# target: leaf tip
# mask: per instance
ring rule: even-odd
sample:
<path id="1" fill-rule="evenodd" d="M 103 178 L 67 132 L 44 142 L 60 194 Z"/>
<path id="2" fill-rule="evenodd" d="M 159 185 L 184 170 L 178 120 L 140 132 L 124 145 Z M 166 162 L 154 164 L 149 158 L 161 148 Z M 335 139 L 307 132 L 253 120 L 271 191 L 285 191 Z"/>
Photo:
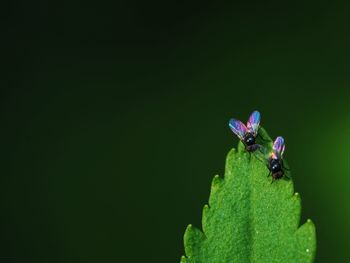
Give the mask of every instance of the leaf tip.
<path id="1" fill-rule="evenodd" d="M 205 204 L 207 205 L 204 205 L 202 212 L 202 224 L 203 232 L 206 233 L 206 229 L 208 224 L 209 211 L 210 209 L 209 205 Z"/>
<path id="2" fill-rule="evenodd" d="M 209 204 L 211 207 L 217 198 L 217 192 L 218 192 L 220 188 L 222 188 L 223 183 L 224 179 L 220 178 L 220 176 L 219 175 L 215 175 L 213 179 L 212 179 L 210 195 L 209 200 Z"/>
<path id="3" fill-rule="evenodd" d="M 316 228 L 314 223 L 310 218 L 306 220 L 306 224 L 308 224 L 310 228 L 311 228 L 313 232 L 316 232 Z"/>
<path id="4" fill-rule="evenodd" d="M 301 197 L 299 193 L 297 192 L 296 191 L 292 197 L 292 199 L 293 199 L 299 203 L 299 207 L 301 203 Z"/>
<path id="5" fill-rule="evenodd" d="M 188 224 L 187 229 L 186 227 L 186 231 L 191 229 L 192 227 L 193 229 L 193 225 L 192 224 Z"/>
<path id="6" fill-rule="evenodd" d="M 216 187 L 220 185 L 223 179 L 222 178 L 221 179 L 219 175 L 215 175 L 212 181 L 212 187 Z"/>
<path id="7" fill-rule="evenodd" d="M 187 257 L 190 257 L 196 254 L 198 254 L 203 240 L 205 239 L 204 233 L 200 230 L 192 226 L 194 225 L 190 224 L 189 224 L 186 229 L 184 236 L 185 249 L 185 253 Z"/>
<path id="8" fill-rule="evenodd" d="M 308 260 L 308 262 L 313 262 L 316 254 L 317 245 L 316 240 L 316 229 L 314 224 L 312 220 L 311 219 L 307 219 L 305 223 L 298 228 L 297 233 L 297 237 L 299 245 L 299 247 L 303 254 Z"/>

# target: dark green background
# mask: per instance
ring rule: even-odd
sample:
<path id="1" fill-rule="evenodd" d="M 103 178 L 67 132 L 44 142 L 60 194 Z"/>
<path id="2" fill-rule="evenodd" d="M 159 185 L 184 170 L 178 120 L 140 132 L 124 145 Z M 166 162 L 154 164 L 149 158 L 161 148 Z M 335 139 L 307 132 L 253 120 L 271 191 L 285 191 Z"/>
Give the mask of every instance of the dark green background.
<path id="1" fill-rule="evenodd" d="M 283 135 L 286 140 L 286 155 L 294 176 L 296 191 L 300 192 L 303 200 L 303 219 L 312 218 L 317 228 L 318 243 L 317 262 L 350 262 L 350 208 L 350 57 L 350 4 L 345 2 L 323 1 L 217 2 L 157 1 L 112 1 L 80 2 L 70 1 L 51 2 L 13 1 L 3 11 L 2 33 L 4 76 L 1 82 L 0 152 L 2 161 L 0 183 L 1 205 L 1 262 L 178 262 L 183 252 L 182 236 L 188 222 L 200 227 L 202 207 L 208 200 L 211 179 L 216 174 L 223 174 L 225 155 L 238 142 L 227 126 L 228 119 L 234 117 L 246 120 L 253 109 L 259 109 L 262 114 L 262 123 L 272 137 Z"/>

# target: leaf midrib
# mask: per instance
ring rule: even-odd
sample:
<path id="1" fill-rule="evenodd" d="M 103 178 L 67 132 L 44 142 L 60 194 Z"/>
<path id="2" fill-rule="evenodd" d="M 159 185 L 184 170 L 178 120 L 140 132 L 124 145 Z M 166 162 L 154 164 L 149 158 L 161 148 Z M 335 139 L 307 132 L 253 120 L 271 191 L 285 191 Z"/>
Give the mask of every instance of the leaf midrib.
<path id="1" fill-rule="evenodd" d="M 249 232 L 248 239 L 248 245 L 250 245 L 250 249 L 248 257 L 249 258 L 249 262 L 253 262 L 252 259 L 253 259 L 254 243 L 254 239 L 253 237 L 255 229 L 254 224 L 254 216 L 253 212 L 252 205 L 254 205 L 252 201 L 253 200 L 252 195 L 253 197 L 254 192 L 251 186 L 253 185 L 252 182 L 252 177 L 254 173 L 252 171 L 252 165 L 249 165 L 249 171 L 248 169 L 246 170 L 249 180 L 247 180 L 248 184 L 248 201 L 249 205 L 248 214 L 248 234 Z"/>

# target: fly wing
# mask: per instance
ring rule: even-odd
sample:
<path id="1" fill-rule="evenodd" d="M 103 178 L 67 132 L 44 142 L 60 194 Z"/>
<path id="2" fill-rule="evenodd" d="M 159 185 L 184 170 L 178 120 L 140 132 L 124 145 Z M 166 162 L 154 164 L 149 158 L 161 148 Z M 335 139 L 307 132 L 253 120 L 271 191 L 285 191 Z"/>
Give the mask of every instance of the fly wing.
<path id="1" fill-rule="evenodd" d="M 247 124 L 247 128 L 248 132 L 252 133 L 255 137 L 257 135 L 260 122 L 260 113 L 258 111 L 254 111 L 250 116 L 248 121 Z"/>
<path id="2" fill-rule="evenodd" d="M 285 143 L 283 137 L 280 136 L 275 139 L 272 149 L 271 157 L 274 159 L 281 159 L 285 150 Z"/>
<path id="3" fill-rule="evenodd" d="M 240 121 L 235 119 L 230 119 L 229 124 L 229 126 L 233 132 L 234 133 L 241 139 L 239 140 L 243 140 L 244 136 L 245 135 L 247 131 L 247 127 Z"/>

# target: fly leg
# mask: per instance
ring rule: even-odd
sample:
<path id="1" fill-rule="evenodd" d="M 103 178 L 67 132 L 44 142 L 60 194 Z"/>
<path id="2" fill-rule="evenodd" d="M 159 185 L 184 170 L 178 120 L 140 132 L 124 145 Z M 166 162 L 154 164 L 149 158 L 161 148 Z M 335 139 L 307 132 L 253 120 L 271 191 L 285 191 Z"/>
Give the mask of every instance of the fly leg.
<path id="1" fill-rule="evenodd" d="M 285 167 L 282 159 L 280 160 L 282 168 L 285 170 L 289 171 L 291 170 Z"/>
<path id="2" fill-rule="evenodd" d="M 273 174 L 272 173 L 270 170 L 267 176 L 268 177 Z"/>

